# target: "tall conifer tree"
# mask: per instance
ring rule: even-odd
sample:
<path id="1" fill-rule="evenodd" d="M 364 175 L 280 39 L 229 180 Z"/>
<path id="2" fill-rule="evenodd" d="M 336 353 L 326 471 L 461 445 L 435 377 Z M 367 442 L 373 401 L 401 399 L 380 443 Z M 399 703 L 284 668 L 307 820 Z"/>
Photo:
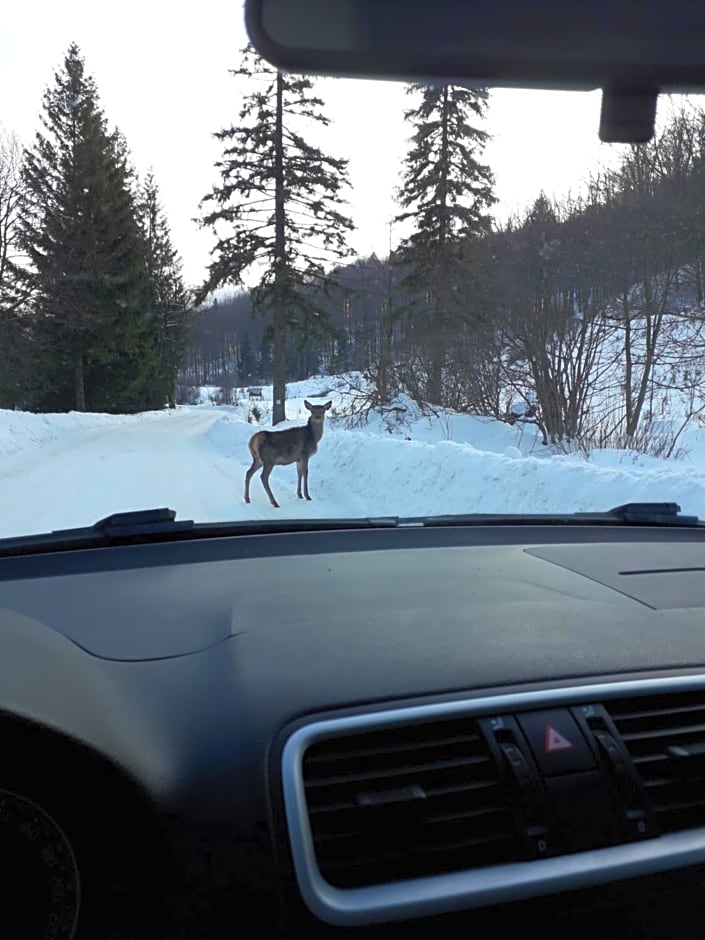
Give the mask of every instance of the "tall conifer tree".
<path id="1" fill-rule="evenodd" d="M 291 329 L 299 333 L 301 339 L 327 331 L 328 317 L 317 296 L 333 288 L 329 271 L 333 262 L 349 253 L 345 239 L 353 224 L 343 211 L 343 190 L 348 185 L 347 161 L 328 156 L 302 135 L 307 123 L 329 125 L 311 79 L 275 71 L 249 48 L 244 50 L 242 64 L 232 74 L 246 87 L 255 87 L 244 99 L 237 123 L 214 135 L 224 144 L 223 159 L 217 163 L 222 181 L 202 201 L 204 212 L 200 224 L 211 229 L 217 237 L 206 283 L 200 292 L 202 297 L 221 285 L 242 285 L 248 272 L 258 280 L 252 292 L 253 311 L 269 317 L 272 343 L 273 397 L 273 424 L 284 420 L 287 365 L 287 332 Z"/>

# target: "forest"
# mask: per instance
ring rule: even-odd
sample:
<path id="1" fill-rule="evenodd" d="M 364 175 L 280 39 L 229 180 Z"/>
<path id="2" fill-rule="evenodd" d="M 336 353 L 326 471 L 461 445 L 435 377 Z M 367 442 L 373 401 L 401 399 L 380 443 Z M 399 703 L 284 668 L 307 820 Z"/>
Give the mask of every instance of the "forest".
<path id="1" fill-rule="evenodd" d="M 232 76 L 242 93 L 240 110 L 214 134 L 223 150 L 215 168 L 220 180 L 203 197 L 194 224 L 212 234 L 211 262 L 201 284 L 186 286 L 153 173 L 140 178 L 131 163 L 128 141 L 108 121 L 79 49 L 73 45 L 45 91 L 36 140 L 24 146 L 7 130 L 0 137 L 0 336 L 4 353 L 0 375 L 0 407 L 35 411 L 135 412 L 193 402 L 198 387 L 215 386 L 226 403 L 235 387 L 273 385 L 273 424 L 286 419 L 286 383 L 320 373 L 347 375 L 358 404 L 357 421 L 403 394 L 430 410 L 443 408 L 515 421 L 535 420 L 549 444 L 583 449 L 617 447 L 676 456 L 681 430 L 704 414 L 705 112 L 687 99 L 674 100 L 650 143 L 623 148 L 618 161 L 584 181 L 577 196 L 555 200 L 540 192 L 522 214 L 500 223 L 495 216 L 494 174 L 484 157 L 491 92 L 445 84 L 408 87 L 408 144 L 395 194 L 398 229 L 408 232 L 383 256 L 355 257 L 348 244 L 353 227 L 347 160 L 327 153 L 306 134 L 313 124 L 324 130 L 330 122 L 313 78 L 278 73 L 246 47 Z"/>

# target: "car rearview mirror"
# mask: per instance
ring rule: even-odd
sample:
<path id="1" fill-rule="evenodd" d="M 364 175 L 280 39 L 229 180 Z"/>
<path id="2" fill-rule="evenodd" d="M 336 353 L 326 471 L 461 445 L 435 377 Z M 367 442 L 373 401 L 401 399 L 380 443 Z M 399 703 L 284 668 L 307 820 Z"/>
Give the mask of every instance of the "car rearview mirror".
<path id="1" fill-rule="evenodd" d="M 245 0 L 246 25 L 253 45 L 266 60 L 281 70 L 336 76 L 384 78 L 406 81 L 452 81 L 457 84 L 554 89 L 603 89 L 600 135 L 603 140 L 636 142 L 649 139 L 652 133 L 657 97 L 660 92 L 701 92 L 705 90 L 705 7 L 696 0 L 466 0 Z"/>

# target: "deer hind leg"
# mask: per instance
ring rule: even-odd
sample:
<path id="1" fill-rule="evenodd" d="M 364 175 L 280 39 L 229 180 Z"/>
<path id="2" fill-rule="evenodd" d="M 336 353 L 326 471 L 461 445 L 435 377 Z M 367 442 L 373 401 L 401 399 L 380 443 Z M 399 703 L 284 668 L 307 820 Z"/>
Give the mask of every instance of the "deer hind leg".
<path id="1" fill-rule="evenodd" d="M 259 457 L 255 456 L 254 455 L 252 463 L 246 474 L 245 481 L 245 490 L 244 499 L 246 503 L 250 503 L 250 496 L 249 492 L 251 479 L 254 473 L 262 466 L 262 462 Z"/>
<path id="2" fill-rule="evenodd" d="M 296 461 L 297 469 L 297 497 L 301 499 L 303 498 L 302 493 L 302 481 L 303 473 L 302 460 L 300 459 Z"/>
<path id="3" fill-rule="evenodd" d="M 269 486 L 269 477 L 273 468 L 273 465 L 265 465 L 261 477 L 262 484 L 269 498 L 272 505 L 276 508 L 280 508 Z"/>

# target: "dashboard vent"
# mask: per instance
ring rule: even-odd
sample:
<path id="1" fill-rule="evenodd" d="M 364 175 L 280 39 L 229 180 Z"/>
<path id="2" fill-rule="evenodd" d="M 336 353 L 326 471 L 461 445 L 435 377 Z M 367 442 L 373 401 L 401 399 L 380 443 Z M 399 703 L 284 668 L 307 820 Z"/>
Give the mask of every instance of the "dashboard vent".
<path id="1" fill-rule="evenodd" d="M 332 885 L 347 888 L 430 875 L 508 861 L 521 857 L 522 848 L 496 767 L 483 736 L 473 718 L 465 718 L 404 725 L 342 735 L 313 742 L 303 754 L 304 788 L 317 863 L 322 876 Z"/>
<path id="2" fill-rule="evenodd" d="M 632 758 L 656 813 L 661 832 L 674 832 L 705 825 L 705 695 L 700 691 L 613 701 L 606 706 Z"/>

